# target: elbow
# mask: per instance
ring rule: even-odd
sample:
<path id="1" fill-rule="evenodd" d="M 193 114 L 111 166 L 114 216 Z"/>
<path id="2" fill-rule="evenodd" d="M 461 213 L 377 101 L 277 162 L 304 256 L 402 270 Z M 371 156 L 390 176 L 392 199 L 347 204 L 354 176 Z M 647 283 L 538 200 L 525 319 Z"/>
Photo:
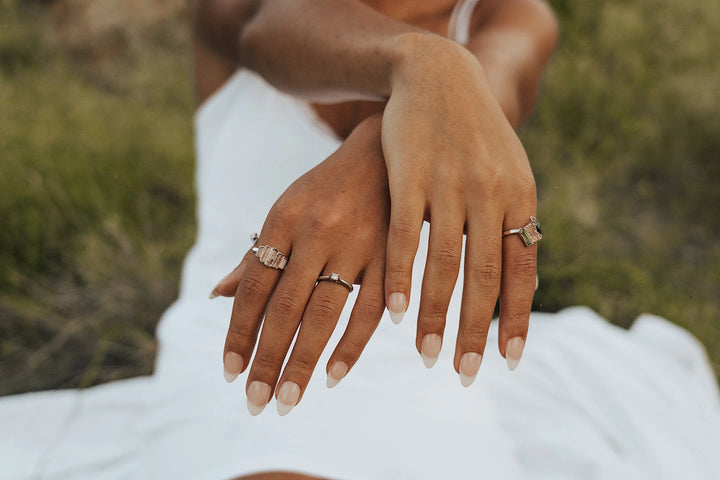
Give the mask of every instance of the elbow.
<path id="1" fill-rule="evenodd" d="M 241 61 L 244 51 L 242 41 L 245 32 L 251 24 L 262 4 L 262 0 L 195 0 L 193 7 L 193 34 L 206 45 L 234 62 Z"/>

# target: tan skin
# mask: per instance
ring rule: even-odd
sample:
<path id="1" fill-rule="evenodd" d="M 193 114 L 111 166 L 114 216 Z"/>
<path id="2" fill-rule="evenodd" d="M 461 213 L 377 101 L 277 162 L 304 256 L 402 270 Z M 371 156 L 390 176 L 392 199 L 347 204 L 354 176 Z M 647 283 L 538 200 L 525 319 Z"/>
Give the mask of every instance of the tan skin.
<path id="1" fill-rule="evenodd" d="M 215 294 L 236 297 L 224 352 L 225 368 L 232 378 L 249 368 L 246 390 L 250 412 L 258 414 L 274 393 L 279 403 L 291 408 L 298 403 L 347 299 L 347 290 L 326 281 L 315 287 L 316 276 L 335 272 L 362 285 L 348 325 L 325 370 L 338 381 L 352 368 L 378 323 L 386 305 L 396 319 L 406 309 L 411 287 L 412 267 L 423 218 L 431 223 L 429 251 L 421 291 L 416 348 L 431 363 L 439 352 L 450 297 L 459 270 L 463 232 L 467 235 L 462 306 L 454 363 L 455 370 L 472 378 L 477 373 L 495 303 L 501 299 L 499 349 L 502 356 L 520 355 L 526 336 L 535 282 L 536 246 L 526 247 L 516 237 L 501 238 L 502 230 L 524 225 L 536 209 L 535 186 L 527 157 L 514 131 L 531 112 L 542 72 L 554 49 L 558 32 L 552 12 L 539 0 L 484 0 L 475 9 L 471 37 L 466 49 L 444 39 L 455 0 L 372 0 L 363 3 L 351 0 L 197 0 L 195 10 L 196 85 L 199 101 L 206 99 L 240 66 L 256 71 L 277 88 L 311 101 L 320 118 L 345 140 L 340 149 L 293 184 L 272 208 L 257 243 L 275 246 L 292 258 L 284 272 L 267 268 L 249 256 L 215 288 Z M 300 474 L 266 473 L 266 478 L 293 480 Z M 340 178 L 342 196 L 325 186 Z M 282 366 L 298 327 L 298 337 L 284 370 Z M 254 362 L 248 361 L 257 343 Z"/>

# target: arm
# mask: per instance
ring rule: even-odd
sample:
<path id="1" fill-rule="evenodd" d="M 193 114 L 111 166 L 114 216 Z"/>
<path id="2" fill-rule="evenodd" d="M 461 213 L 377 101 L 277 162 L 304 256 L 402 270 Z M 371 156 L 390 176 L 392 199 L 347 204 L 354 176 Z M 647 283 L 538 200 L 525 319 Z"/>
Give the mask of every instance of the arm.
<path id="1" fill-rule="evenodd" d="M 441 347 L 446 312 L 458 273 L 464 229 L 467 233 L 464 294 L 454 368 L 467 377 L 473 377 L 479 366 L 492 313 L 499 295 L 501 303 L 499 347 L 511 366 L 516 365 L 524 344 L 535 281 L 536 246 L 527 248 L 512 236 L 503 241 L 501 231 L 526 224 L 530 215 L 535 215 L 535 185 L 526 155 L 505 115 L 514 116 L 516 124 L 530 102 L 524 101 L 526 78 L 538 77 L 547 59 L 537 60 L 535 48 L 513 46 L 512 61 L 496 63 L 501 56 L 486 58 L 497 65 L 490 76 L 469 51 L 433 34 L 424 33 L 350 1 L 253 2 L 254 9 L 242 10 L 249 2 L 229 2 L 241 12 L 234 17 L 228 12 L 218 17 L 236 19 L 240 24 L 236 38 L 231 27 L 205 32 L 205 42 L 214 43 L 227 59 L 236 57 L 237 64 L 254 69 L 279 88 L 310 99 L 328 101 L 362 98 L 388 98 L 380 133 L 392 206 L 388 231 L 385 273 L 385 303 L 396 321 L 408 307 L 413 262 L 423 218 L 431 220 L 429 253 L 421 290 L 416 347 L 431 366 Z M 264 332 L 274 331 L 266 325 L 283 322 L 299 323 L 305 303 L 301 297 L 297 309 L 297 286 L 309 281 L 286 270 L 279 284 L 277 275 L 256 262 L 249 262 L 237 283 L 236 301 L 225 350 L 240 358 L 228 372 L 234 375 L 245 369 L 256 340 L 258 322 L 267 303 Z M 281 364 L 293 334 L 269 337 L 263 332 L 248 380 L 248 389 L 258 381 L 270 390 L 286 381 L 306 383 L 320 353 L 316 350 L 294 362 L 295 350 L 278 384 Z M 277 245 L 298 259 L 298 252 L 316 250 L 307 242 L 302 249 L 287 229 L 263 228 L 259 242 Z M 491 41 L 517 29 L 519 45 L 533 43 L 535 36 L 511 22 L 487 36 L 475 35 L 472 40 L 483 39 L 475 54 L 489 54 Z M 493 12 L 502 19 L 500 5 Z M 240 39 L 234 48 L 232 38 Z"/>

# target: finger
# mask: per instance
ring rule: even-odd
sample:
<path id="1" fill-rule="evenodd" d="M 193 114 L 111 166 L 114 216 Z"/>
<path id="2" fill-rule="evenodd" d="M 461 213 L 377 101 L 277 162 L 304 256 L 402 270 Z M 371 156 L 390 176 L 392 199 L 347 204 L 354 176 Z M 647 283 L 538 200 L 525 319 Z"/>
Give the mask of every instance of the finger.
<path id="1" fill-rule="evenodd" d="M 508 235 L 503 240 L 503 251 L 502 256 L 503 272 L 500 296 L 499 341 L 500 352 L 506 359 L 509 368 L 513 370 L 518 366 L 526 340 L 529 322 L 529 317 L 536 285 L 537 255 L 537 244 L 527 247 L 518 234 Z M 508 220 L 504 229 L 515 228 L 528 223 L 528 217 L 514 216 Z"/>
<path id="2" fill-rule="evenodd" d="M 391 210 L 390 223 L 388 231 L 385 278 L 385 301 L 391 318 L 394 323 L 400 323 L 408 306 L 411 288 L 413 263 L 418 246 L 423 220 L 425 205 L 424 196 L 419 192 L 411 192 L 406 188 L 395 193 L 391 187 Z"/>
<path id="3" fill-rule="evenodd" d="M 379 324 L 385 307 L 383 282 L 384 260 L 381 259 L 368 267 L 363 274 L 363 282 L 354 305 L 347 327 L 330 358 L 327 365 L 327 387 L 331 388 L 338 384 L 347 374 L 356 362 Z"/>
<path id="4" fill-rule="evenodd" d="M 280 277 L 282 271 L 265 265 L 251 251 L 246 255 L 242 275 L 237 287 L 223 354 L 224 375 L 227 381 L 232 382 L 247 366 L 255 344 L 262 316 L 277 281 Z M 273 245 L 289 257 L 290 241 L 280 236 L 268 236 L 262 237 L 265 242 L 258 245 Z"/>
<path id="5" fill-rule="evenodd" d="M 282 367 L 319 274 L 323 267 L 325 260 L 298 245 L 294 250 L 293 260 L 288 264 L 269 302 L 257 348 L 247 380 L 247 394 L 248 408 L 251 414 L 256 415 L 262 411 L 270 399 Z"/>
<path id="6" fill-rule="evenodd" d="M 422 287 L 419 311 L 416 344 L 425 365 L 429 368 L 435 364 L 440 352 L 448 307 L 457 278 L 461 261 L 464 220 L 464 212 L 460 205 L 448 200 L 435 202 L 431 214 L 431 225 L 428 251 Z"/>
<path id="7" fill-rule="evenodd" d="M 254 251 L 253 253 L 250 249 L 245 255 L 240 264 L 221 280 L 217 284 L 210 293 L 209 298 L 213 299 L 219 296 L 230 297 L 234 296 L 247 265 L 247 262 L 255 257 Z"/>
<path id="8" fill-rule="evenodd" d="M 473 382 L 481 364 L 484 353 L 489 328 L 500 289 L 501 266 L 501 238 L 498 234 L 501 224 L 501 218 L 481 217 L 474 215 L 467 219 L 467 234 L 464 270 L 464 282 L 459 326 L 454 359 L 454 365 L 462 384 L 467 387 Z"/>
<path id="9" fill-rule="evenodd" d="M 342 285 L 331 281 L 320 281 L 313 291 L 302 318 L 299 331 L 292 352 L 283 372 L 281 379 L 278 383 L 277 398 L 277 410 L 280 415 L 286 415 L 299 402 L 312 375 L 317 362 L 334 330 L 349 294 L 349 289 Z M 330 275 L 338 272 L 341 279 L 353 279 L 358 274 L 342 267 L 334 267 L 330 269 L 326 268 L 322 275 Z"/>

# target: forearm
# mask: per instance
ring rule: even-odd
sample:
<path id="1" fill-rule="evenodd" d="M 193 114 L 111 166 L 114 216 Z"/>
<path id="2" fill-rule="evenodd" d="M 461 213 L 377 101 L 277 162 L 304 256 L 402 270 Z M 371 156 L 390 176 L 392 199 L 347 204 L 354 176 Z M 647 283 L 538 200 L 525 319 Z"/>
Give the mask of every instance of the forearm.
<path id="1" fill-rule="evenodd" d="M 408 58 L 408 52 L 416 48 L 413 43 L 419 41 L 438 46 L 434 50 L 441 56 L 446 50 L 451 55 L 461 49 L 456 45 L 441 37 L 385 16 L 360 2 L 352 0 L 199 0 L 196 5 L 196 32 L 215 48 L 236 59 L 239 65 L 254 70 L 277 88 L 315 102 L 335 102 L 354 99 L 384 99 L 390 95 L 396 70 Z"/>

